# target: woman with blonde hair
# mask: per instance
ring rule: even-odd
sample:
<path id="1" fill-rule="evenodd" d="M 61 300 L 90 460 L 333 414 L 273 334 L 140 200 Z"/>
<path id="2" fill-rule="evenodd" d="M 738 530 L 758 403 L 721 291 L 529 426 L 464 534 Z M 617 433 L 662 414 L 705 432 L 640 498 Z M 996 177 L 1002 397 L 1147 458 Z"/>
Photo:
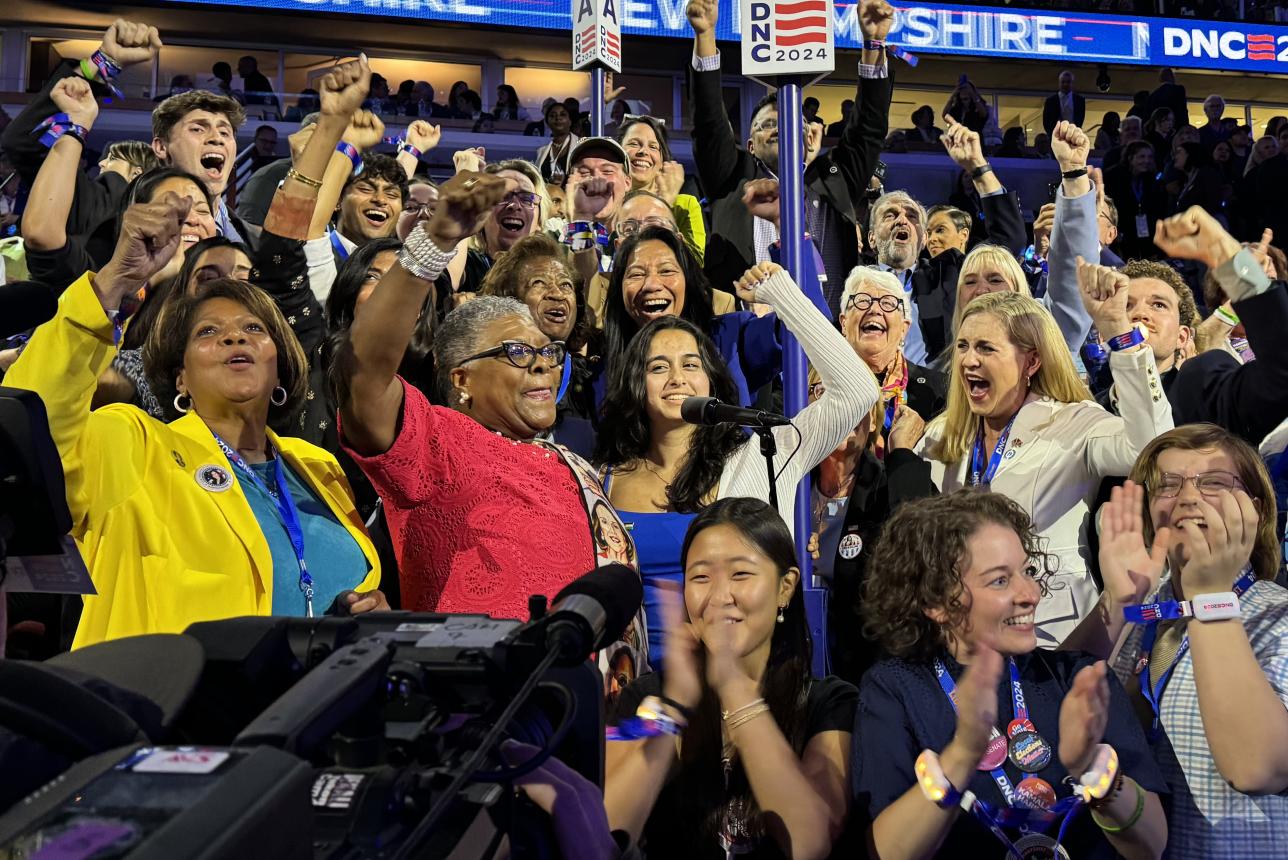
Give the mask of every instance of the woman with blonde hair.
<path id="1" fill-rule="evenodd" d="M 1086 531 L 1093 502 L 1103 477 L 1127 475 L 1137 455 L 1152 438 L 1173 427 L 1170 407 L 1162 392 L 1153 356 L 1127 315 L 1127 284 L 1111 270 L 1088 266 L 1078 272 L 1085 308 L 1111 346 L 1110 369 L 1119 388 L 1119 418 L 1097 405 L 1076 370 L 1053 316 L 1034 299 L 1011 291 L 981 295 L 965 308 L 954 347 L 946 412 L 927 429 L 918 451 L 932 461 L 932 479 L 944 493 L 965 486 L 979 486 L 1009 496 L 1028 513 L 1058 564 L 1059 573 L 1051 577 L 1050 592 L 1037 611 L 1038 636 L 1042 647 L 1056 647 L 1089 611 L 1099 597 L 1086 562 Z"/>

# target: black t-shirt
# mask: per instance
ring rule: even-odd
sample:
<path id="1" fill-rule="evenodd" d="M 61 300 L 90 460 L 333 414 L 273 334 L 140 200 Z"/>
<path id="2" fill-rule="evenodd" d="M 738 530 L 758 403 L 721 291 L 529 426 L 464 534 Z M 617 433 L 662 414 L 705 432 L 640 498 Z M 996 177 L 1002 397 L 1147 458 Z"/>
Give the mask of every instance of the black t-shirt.
<path id="1" fill-rule="evenodd" d="M 725 853 L 714 836 L 706 834 L 692 809 L 686 809 L 682 802 L 684 769 L 677 756 L 645 826 L 640 846 L 645 857 L 660 860 L 664 858 L 725 858 Z M 805 707 L 804 744 L 821 732 L 852 730 L 859 693 L 853 685 L 834 676 L 811 680 Z M 659 673 L 648 673 L 639 678 L 622 691 L 617 703 L 614 721 L 634 714 L 643 698 L 650 695 L 661 695 L 662 685 Z M 784 857 L 775 842 L 766 836 L 755 850 L 739 857 L 758 860 Z"/>
<path id="2" fill-rule="evenodd" d="M 944 750 L 956 729 L 956 714 L 937 680 L 932 665 L 889 659 L 877 663 L 863 678 L 852 746 L 853 815 L 871 820 L 916 784 L 912 767 L 922 749 Z M 1068 774 L 1059 759 L 1059 708 L 1078 671 L 1096 661 L 1094 657 L 1078 652 L 1037 651 L 1017 658 L 1029 718 L 1054 751 L 1047 767 L 1035 774 L 1054 788 L 1058 799 L 1071 795 L 1071 789 L 1064 781 Z M 1163 794 L 1167 790 L 1123 687 L 1111 672 L 1109 716 L 1103 740 L 1117 751 L 1122 771 L 1148 791 Z M 941 847 L 941 856 L 1001 858 L 1007 855 L 999 840 L 969 814 L 960 814 Z M 1061 844 L 1074 858 L 1113 858 L 1118 856 L 1085 809 L 1077 812 Z M 1003 795 L 987 771 L 975 771 L 968 788 L 995 808 L 1005 805 Z M 998 690 L 999 731 L 1013 718 L 1009 671 L 1003 671 Z M 941 658 L 953 680 L 959 679 L 964 669 L 947 655 Z M 1025 776 L 1008 761 L 1003 766 L 1014 787 Z M 1054 837 L 1058 822 L 1048 834 Z"/>

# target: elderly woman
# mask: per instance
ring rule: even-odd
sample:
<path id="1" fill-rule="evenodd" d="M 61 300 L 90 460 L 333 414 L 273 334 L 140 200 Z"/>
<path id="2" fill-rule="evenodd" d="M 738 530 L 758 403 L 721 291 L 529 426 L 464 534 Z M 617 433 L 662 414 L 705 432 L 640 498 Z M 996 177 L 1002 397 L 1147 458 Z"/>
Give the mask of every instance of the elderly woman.
<path id="1" fill-rule="evenodd" d="M 1156 758 L 1171 791 L 1168 857 L 1199 860 L 1271 856 L 1288 835 L 1288 650 L 1288 593 L 1274 581 L 1280 565 L 1280 545 L 1275 533 L 1276 499 L 1270 476 L 1258 453 L 1244 441 L 1213 424 L 1189 424 L 1160 435 L 1142 451 L 1124 488 L 1117 489 L 1102 513 L 1101 563 L 1106 593 L 1094 620 L 1100 622 L 1100 635 L 1089 643 L 1101 656 L 1108 656 L 1127 620 L 1133 622 L 1114 661 L 1114 671 L 1130 689 L 1139 690 L 1139 712 L 1149 724 Z M 1225 611 L 1206 610 L 1215 603 Z"/>
<path id="2" fill-rule="evenodd" d="M 1084 266 L 1081 286 L 1088 311 L 1111 346 L 1110 369 L 1118 386 L 1120 418 L 1096 404 L 1073 366 L 1072 358 L 1050 313 L 1032 298 L 1009 292 L 990 293 L 973 300 L 965 310 L 954 348 L 947 411 L 928 428 L 919 451 L 931 459 L 934 481 L 944 492 L 965 486 L 984 486 L 1016 500 L 1060 562 L 1037 618 L 1039 639 L 1046 648 L 1060 643 L 1090 610 L 1099 596 L 1085 559 L 1090 508 L 1103 478 L 1126 475 L 1140 450 L 1156 435 L 1172 428 L 1171 408 L 1162 393 L 1153 355 L 1131 323 L 1127 310 L 1128 291 L 1125 276 L 1102 267 Z"/>
<path id="3" fill-rule="evenodd" d="M 685 420 L 681 408 L 684 398 L 713 396 L 727 404 L 737 396 L 731 376 L 710 338 L 689 321 L 672 316 L 661 317 L 645 326 L 630 342 L 610 382 L 594 461 L 601 466 L 605 491 L 628 524 L 640 554 L 645 608 L 654 637 L 651 654 L 661 650 L 660 592 L 679 585 L 683 572 L 675 565 L 683 531 L 696 514 L 716 499 L 739 495 L 769 501 L 775 490 L 780 514 L 788 524 L 793 522 L 794 490 L 801 477 L 833 451 L 877 400 L 876 382 L 833 327 L 777 265 L 765 262 L 750 269 L 736 285 L 743 300 L 767 303 L 795 336 L 827 385 L 825 394 L 793 418 L 794 427 L 776 428 L 775 489 L 770 487 L 759 442 L 735 425 L 698 426 Z"/>
<path id="4" fill-rule="evenodd" d="M 874 854 L 883 858 L 984 857 L 1013 852 L 1016 857 L 1159 858 L 1169 829 L 1157 794 L 1165 788 L 1123 688 L 1094 657 L 1080 653 L 1039 651 L 1034 619 L 1044 598 L 1052 558 L 1042 551 L 1040 537 L 1019 505 L 996 493 L 964 491 L 902 505 L 888 522 L 878 542 L 864 593 L 865 630 L 889 655 L 864 676 L 854 728 L 853 783 Z M 1080 778 L 1096 792 L 1078 799 L 1091 807 L 1068 818 L 1047 812 L 1058 803 L 1067 806 Z M 1017 830 L 1014 818 L 1028 810 L 1027 826 Z M 998 822 L 1004 812 L 1013 823 Z"/>
<path id="5" fill-rule="evenodd" d="M 554 595 L 575 578 L 610 558 L 596 551 L 591 511 L 604 494 L 590 467 L 573 452 L 540 439 L 555 422 L 557 390 L 566 349 L 539 330 L 527 306 L 514 299 L 483 295 L 450 312 L 435 335 L 434 355 L 440 394 L 449 407 L 431 406 L 423 394 L 396 375 L 417 316 L 436 277 L 446 267 L 461 239 L 475 233 L 514 184 L 499 175 L 463 172 L 444 185 L 434 217 L 411 233 L 394 266 L 382 279 L 356 317 L 333 372 L 339 384 L 342 441 L 383 498 L 399 562 L 404 607 L 420 611 L 471 612 L 526 619 L 529 594 Z"/>
<path id="6" fill-rule="evenodd" d="M 609 744 L 606 756 L 604 802 L 610 827 L 627 831 L 650 857 L 727 858 L 730 854 L 752 858 L 825 858 L 843 830 L 850 796 L 847 781 L 856 690 L 836 677 L 814 678 L 810 671 L 812 646 L 800 590 L 800 569 L 786 524 L 761 500 L 726 497 L 702 511 L 685 532 L 679 558 L 683 578 L 682 595 L 669 601 L 665 675 L 647 674 L 626 689 L 616 707 L 619 721 L 656 706 L 673 718 L 680 732 Z"/>
<path id="7" fill-rule="evenodd" d="M 699 201 L 691 194 L 681 193 L 684 177 L 683 166 L 672 159 L 666 128 L 663 122 L 651 116 L 637 116 L 626 120 L 620 127 L 617 138 L 627 153 L 632 190 L 648 190 L 662 197 L 671 208 L 680 233 L 701 263 L 704 256 L 706 244 L 706 230 Z"/>
<path id="8" fill-rule="evenodd" d="M 616 253 L 604 314 L 604 373 L 610 377 L 632 337 L 650 321 L 666 316 L 677 316 L 690 322 L 711 338 L 733 378 L 739 404 L 750 405 L 752 393 L 771 381 L 781 370 L 782 355 L 780 322 L 774 314 L 759 317 L 745 310 L 715 315 L 712 306 L 712 292 L 699 264 L 680 237 L 666 227 L 652 226 L 643 229 L 622 244 Z M 821 312 L 829 313 L 816 279 L 799 287 Z"/>
<path id="9" fill-rule="evenodd" d="M 550 339 L 564 344 L 568 360 L 564 363 L 557 401 L 557 416 L 553 431 L 554 439 L 587 458 L 592 454 L 598 420 L 592 388 L 592 364 L 599 361 L 599 355 L 586 356 L 582 354 L 592 331 L 587 312 L 582 279 L 566 247 L 543 232 L 520 239 L 489 271 L 482 284 L 481 294 L 516 299 L 527 306 L 538 328 Z"/>
<path id="10" fill-rule="evenodd" d="M 132 406 L 117 404 L 89 411 L 97 378 L 113 359 L 122 303 L 167 264 L 178 245 L 192 200 L 168 193 L 155 203 L 133 205 L 125 215 L 115 256 L 97 275 L 87 274 L 69 288 L 54 320 L 39 329 L 5 382 L 37 392 L 44 401 L 64 467 L 75 536 L 98 593 L 86 597 L 74 646 L 143 633 L 181 631 L 194 622 L 240 615 L 320 615 L 354 588 L 370 592 L 348 608 L 358 611 L 385 605 L 378 591 L 380 567 L 338 463 L 331 455 L 300 440 L 276 436 L 267 426 L 273 414 L 287 414 L 303 396 L 306 370 L 304 353 L 270 298 L 239 280 L 210 281 L 201 298 L 183 296 L 168 305 L 145 348 L 144 362 L 152 389 L 184 416 L 167 425 Z"/>

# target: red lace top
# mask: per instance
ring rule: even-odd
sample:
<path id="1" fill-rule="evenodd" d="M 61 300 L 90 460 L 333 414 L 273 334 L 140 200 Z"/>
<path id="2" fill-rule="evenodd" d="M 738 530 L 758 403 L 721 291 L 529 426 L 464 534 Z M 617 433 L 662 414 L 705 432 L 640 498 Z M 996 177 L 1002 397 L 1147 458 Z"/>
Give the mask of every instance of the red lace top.
<path id="1" fill-rule="evenodd" d="M 346 448 L 382 497 L 399 565 L 403 609 L 483 614 L 526 620 L 528 595 L 543 594 L 552 599 L 565 585 L 595 567 L 590 531 L 578 482 L 558 455 L 543 448 L 502 437 L 455 410 L 430 405 L 419 390 L 405 383 L 401 430 L 388 452 L 365 458 Z"/>

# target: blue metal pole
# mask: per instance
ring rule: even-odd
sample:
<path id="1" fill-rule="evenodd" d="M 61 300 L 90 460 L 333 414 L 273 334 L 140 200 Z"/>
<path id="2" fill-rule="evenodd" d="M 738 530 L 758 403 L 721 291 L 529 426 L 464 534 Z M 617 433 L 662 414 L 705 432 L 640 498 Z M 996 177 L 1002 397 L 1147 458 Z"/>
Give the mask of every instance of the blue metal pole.
<path id="1" fill-rule="evenodd" d="M 780 244 L 782 265 L 797 283 L 801 285 L 805 272 L 805 209 L 803 151 L 803 121 L 801 109 L 801 83 L 796 78 L 780 78 L 777 95 L 779 152 Z M 806 474 L 796 489 L 794 524 L 796 551 L 801 567 L 802 593 L 814 643 L 814 673 L 819 676 L 827 674 L 827 590 L 814 582 L 811 556 L 807 548 L 811 530 L 811 499 L 809 478 Z M 798 414 L 808 403 L 808 372 L 805 354 L 793 336 L 783 331 L 783 379 L 785 412 L 789 417 Z"/>
<path id="2" fill-rule="evenodd" d="M 602 136 L 604 123 L 604 106 L 605 70 L 603 66 L 598 63 L 591 68 L 590 119 L 592 136 Z"/>

